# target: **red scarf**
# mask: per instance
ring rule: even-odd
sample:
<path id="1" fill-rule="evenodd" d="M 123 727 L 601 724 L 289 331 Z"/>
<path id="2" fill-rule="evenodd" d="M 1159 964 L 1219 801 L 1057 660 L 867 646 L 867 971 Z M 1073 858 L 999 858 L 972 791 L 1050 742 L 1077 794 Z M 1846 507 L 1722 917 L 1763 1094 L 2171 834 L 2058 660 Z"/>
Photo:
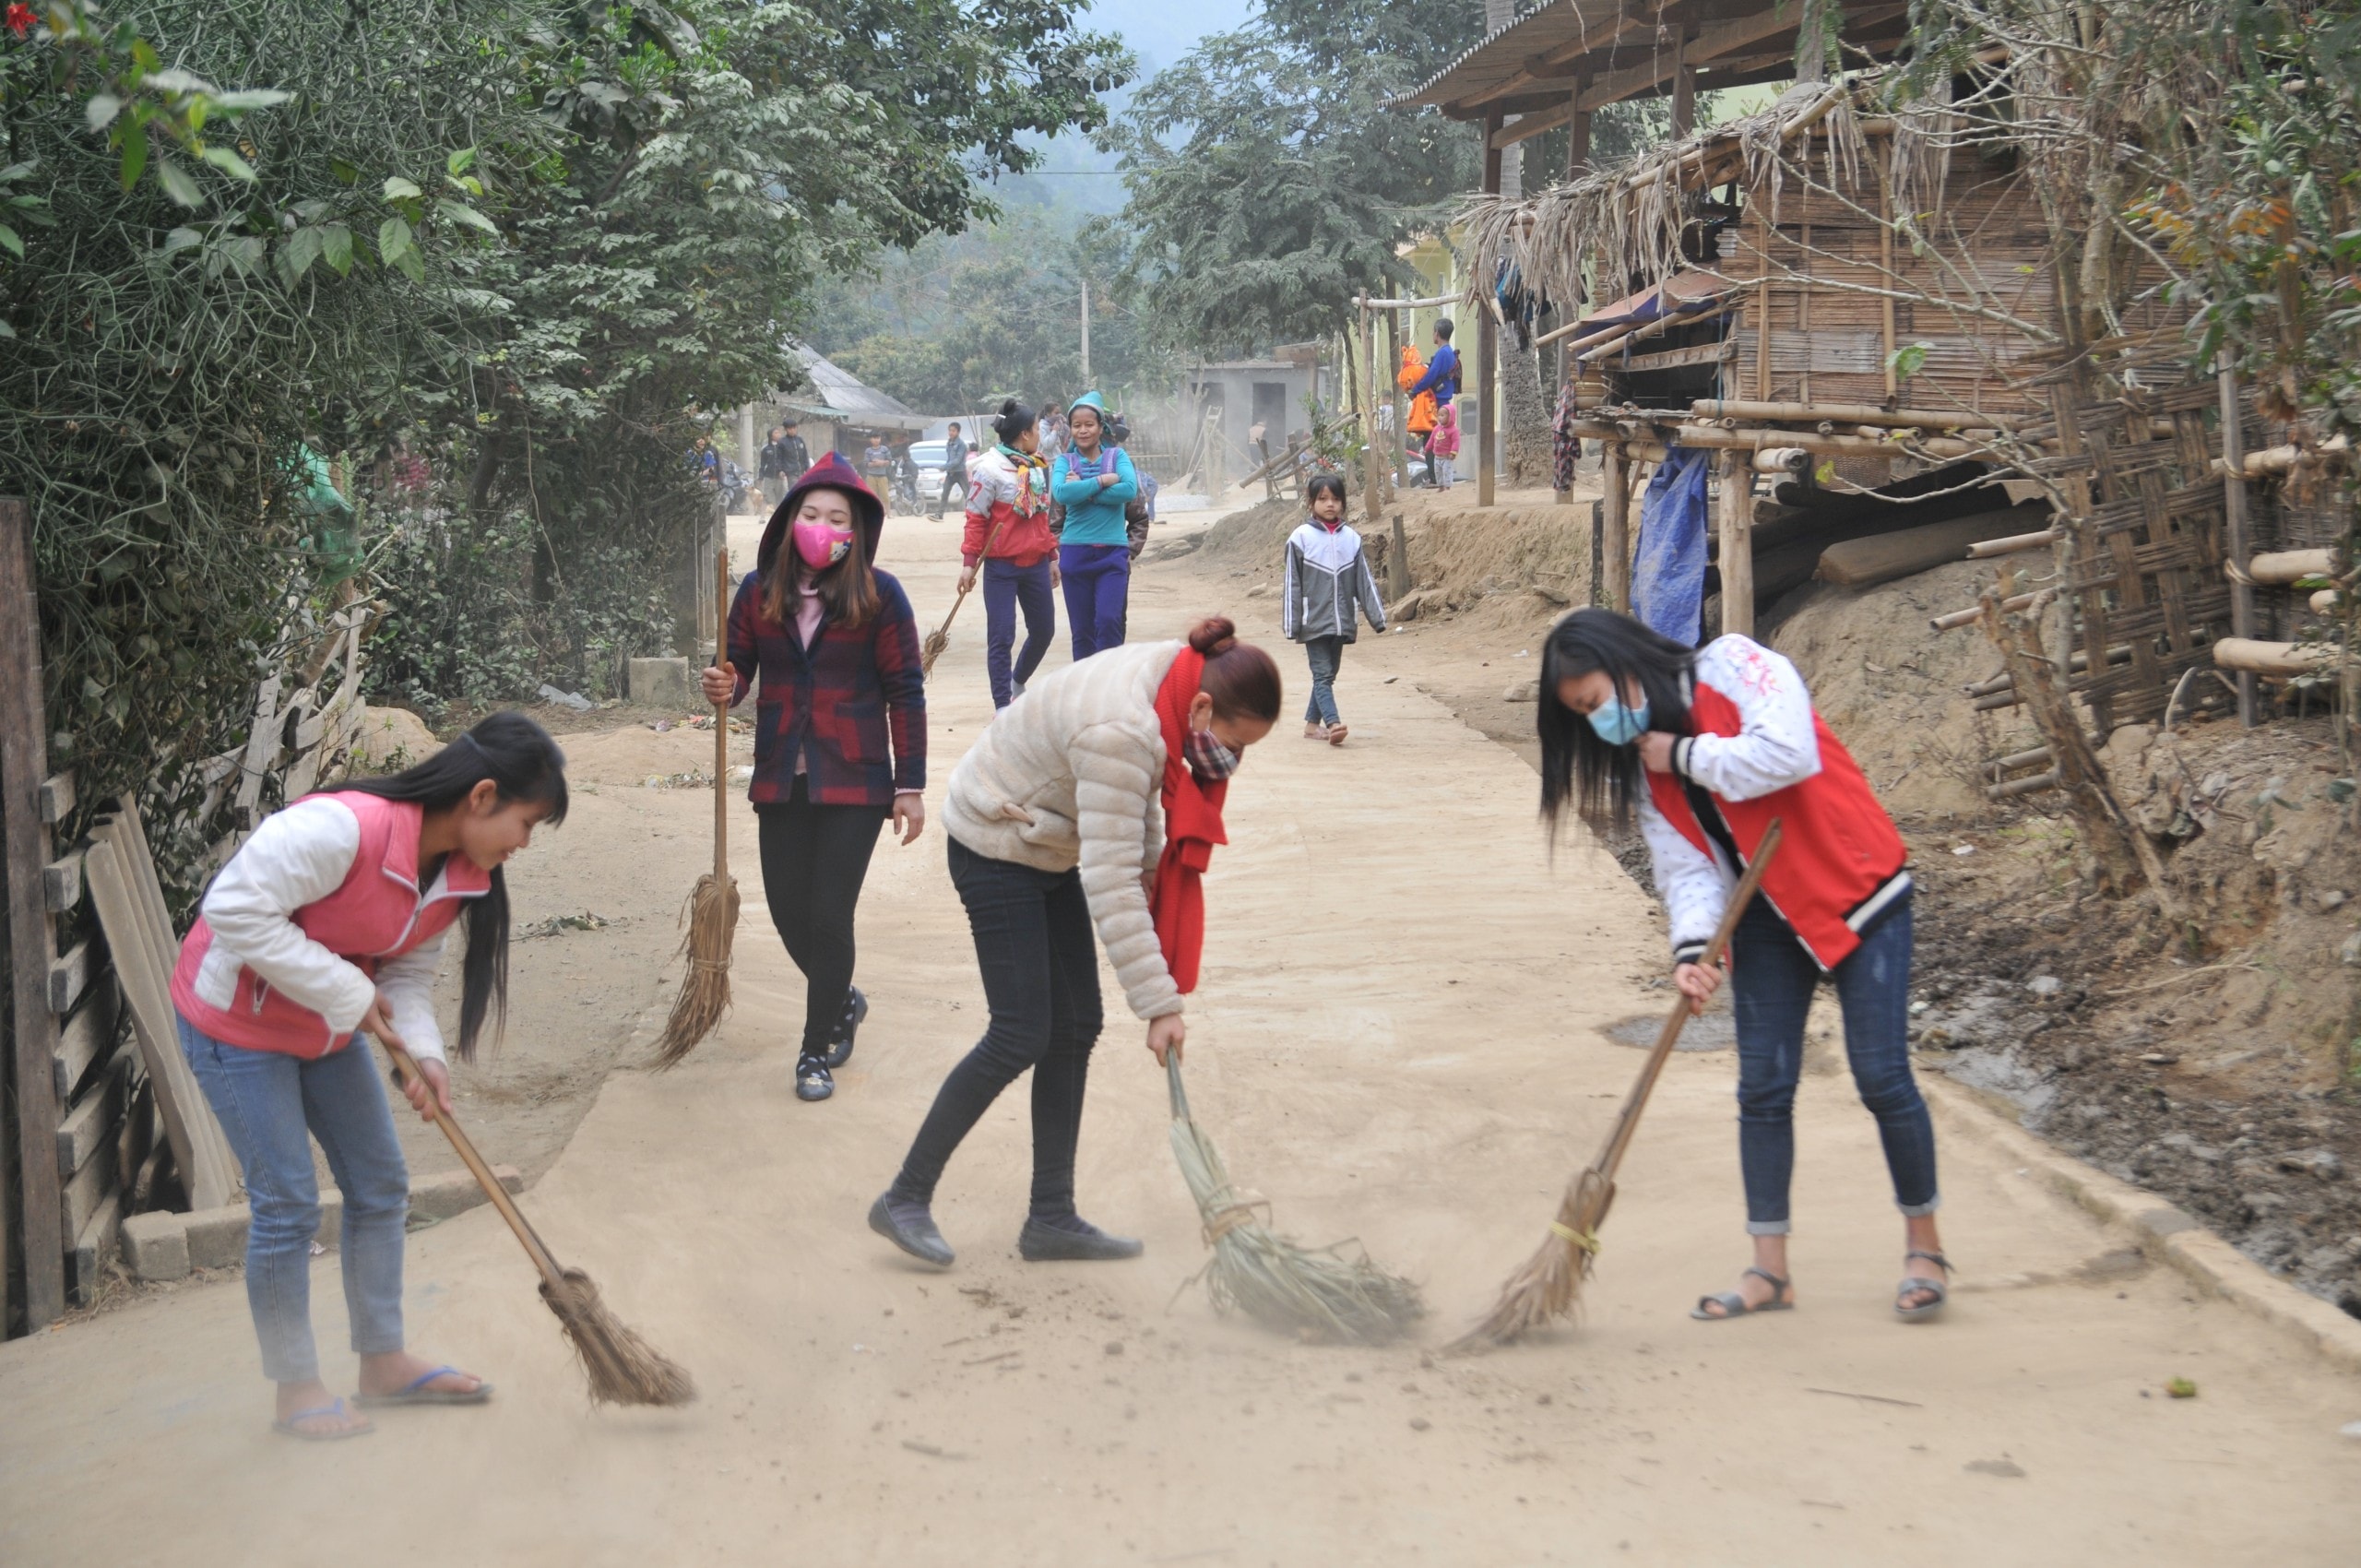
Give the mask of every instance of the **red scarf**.
<path id="1" fill-rule="evenodd" d="M 1204 910 L 1201 882 L 1214 846 L 1227 842 L 1221 814 L 1228 780 L 1207 787 L 1200 784 L 1186 763 L 1185 743 L 1189 707 L 1200 688 L 1204 657 L 1184 646 L 1159 688 L 1155 704 L 1167 752 L 1160 794 L 1168 838 L 1159 858 L 1151 904 L 1152 920 L 1169 971 L 1180 993 L 1192 992 L 1197 982 L 1204 932 Z"/>

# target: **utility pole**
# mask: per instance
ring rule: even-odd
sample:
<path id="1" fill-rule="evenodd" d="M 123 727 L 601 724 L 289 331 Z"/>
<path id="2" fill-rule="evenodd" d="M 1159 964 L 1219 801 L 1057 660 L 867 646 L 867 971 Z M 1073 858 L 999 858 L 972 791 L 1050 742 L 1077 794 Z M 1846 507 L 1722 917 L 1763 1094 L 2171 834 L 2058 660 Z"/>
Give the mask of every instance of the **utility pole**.
<path id="1" fill-rule="evenodd" d="M 1081 282 L 1080 349 L 1081 376 L 1085 391 L 1092 387 L 1090 331 L 1091 324 L 1090 293 L 1088 281 L 1086 276 Z"/>

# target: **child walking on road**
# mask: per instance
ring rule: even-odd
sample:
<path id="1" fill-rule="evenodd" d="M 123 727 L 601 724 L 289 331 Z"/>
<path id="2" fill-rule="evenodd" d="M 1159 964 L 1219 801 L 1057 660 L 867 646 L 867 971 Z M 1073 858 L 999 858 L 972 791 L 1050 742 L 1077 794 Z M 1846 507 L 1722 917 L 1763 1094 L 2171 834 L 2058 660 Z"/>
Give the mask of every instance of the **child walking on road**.
<path id="1" fill-rule="evenodd" d="M 367 1433 L 372 1424 L 323 1385 L 310 1320 L 311 1243 L 322 1218 L 311 1141 L 317 1138 L 343 1199 L 340 1261 L 362 1406 L 481 1404 L 491 1396 L 488 1382 L 406 1350 L 401 1297 L 409 1178 L 368 1039 L 406 1048 L 421 1068 L 403 1091 L 421 1115 L 450 1109 L 449 1075 L 433 994 L 449 927 L 465 921 L 457 1055 L 470 1062 L 484 1023 L 504 1013 L 509 918 L 502 865 L 542 825 L 562 822 L 568 803 L 562 753 L 540 727 L 518 713 L 495 713 L 432 757 L 401 772 L 307 795 L 267 817 L 211 883 L 180 953 L 171 987 L 182 1051 L 242 1166 L 251 1206 L 244 1277 L 266 1375 L 278 1384 L 276 1431 L 321 1442 Z"/>
<path id="2" fill-rule="evenodd" d="M 729 619 L 727 660 L 703 671 L 706 700 L 737 704 L 760 675 L 755 763 L 749 795 L 757 814 L 764 891 L 775 926 L 808 985 L 795 1081 L 798 1099 L 817 1102 L 833 1095 L 832 1070 L 849 1055 L 868 1002 L 851 982 L 855 968 L 855 910 L 881 826 L 889 814 L 906 846 L 922 832 L 927 730 L 918 630 L 908 597 L 894 576 L 872 566 L 882 532 L 884 505 L 833 451 L 802 475 L 769 520 L 752 573 L 741 583 Z"/>
<path id="3" fill-rule="evenodd" d="M 1357 640 L 1358 611 L 1366 612 L 1373 630 L 1382 634 L 1386 625 L 1382 600 L 1358 532 L 1345 524 L 1346 493 L 1342 477 L 1325 472 L 1311 479 L 1305 489 L 1312 516 L 1289 539 L 1286 549 L 1282 634 L 1305 646 L 1311 670 L 1311 695 L 1304 736 L 1341 746 L 1348 737 L 1332 692 L 1345 647 Z"/>
<path id="4" fill-rule="evenodd" d="M 1065 510 L 1059 551 L 1074 660 L 1077 663 L 1106 648 L 1121 646 L 1124 637 L 1131 559 L 1126 508 L 1140 489 L 1131 458 L 1121 447 L 1104 445 L 1106 414 L 1100 395 L 1093 390 L 1077 398 L 1067 413 L 1072 447 L 1052 462 L 1052 495 Z"/>
<path id="5" fill-rule="evenodd" d="M 1035 412 L 1013 398 L 1004 401 L 991 425 L 999 445 L 978 457 L 967 493 L 960 591 L 971 590 L 980 571 L 987 618 L 987 670 L 995 708 L 1006 707 L 1021 693 L 1049 650 L 1054 633 L 1057 541 L 1049 527 L 1048 462 L 1038 455 L 1039 434 Z M 1026 637 L 1011 665 L 1018 610 L 1022 610 Z"/>

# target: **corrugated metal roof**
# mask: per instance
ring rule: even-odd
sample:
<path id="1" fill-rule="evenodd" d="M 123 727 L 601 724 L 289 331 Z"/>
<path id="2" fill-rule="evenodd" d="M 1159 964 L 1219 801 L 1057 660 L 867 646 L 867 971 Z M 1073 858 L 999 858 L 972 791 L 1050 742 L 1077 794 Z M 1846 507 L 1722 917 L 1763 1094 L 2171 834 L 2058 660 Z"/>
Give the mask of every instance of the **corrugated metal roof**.
<path id="1" fill-rule="evenodd" d="M 812 386 L 812 398 L 789 397 L 783 403 L 820 417 L 861 426 L 921 432 L 931 421 L 886 393 L 870 386 L 807 345 L 799 342 L 792 345 L 802 361 Z"/>
<path id="2" fill-rule="evenodd" d="M 1614 36 L 1617 22 L 1634 14 L 1633 0 L 1546 0 L 1477 42 L 1415 90 L 1388 101 L 1389 107 L 1406 108 L 1442 106 L 1503 85 L 1521 72 L 1532 56 Z M 1571 71 L 1564 79 L 1571 88 Z"/>

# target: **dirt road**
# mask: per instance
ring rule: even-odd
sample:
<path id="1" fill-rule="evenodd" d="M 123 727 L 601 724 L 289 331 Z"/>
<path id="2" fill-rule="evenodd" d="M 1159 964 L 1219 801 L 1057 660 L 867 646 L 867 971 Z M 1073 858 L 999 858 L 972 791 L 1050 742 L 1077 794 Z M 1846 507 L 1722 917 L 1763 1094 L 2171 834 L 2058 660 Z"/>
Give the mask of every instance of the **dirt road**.
<path id="1" fill-rule="evenodd" d="M 1978 1139 L 1944 1137 L 1945 1227 L 1965 1286 L 1941 1325 L 1900 1327 L 1887 1306 L 1902 1259 L 1871 1125 L 1840 1073 L 1815 1070 L 1802 1093 L 1797 1263 L 1801 1311 L 1750 1323 L 1695 1324 L 1685 1309 L 1742 1263 L 1727 1052 L 1677 1057 L 1631 1159 L 1584 1327 L 1480 1360 L 1434 1353 L 1539 1237 L 1560 1183 L 1592 1148 L 1640 1057 L 1602 1031 L 1661 1005 L 1662 943 L 1646 900 L 1603 853 L 1541 850 L 1530 767 L 1415 690 L 1405 640 L 1355 649 L 1340 692 L 1356 740 L 1336 752 L 1280 731 L 1240 772 L 1209 888 L 1212 931 L 1188 1057 L 1196 1108 L 1235 1169 L 1306 1240 L 1359 1236 L 1383 1263 L 1424 1279 L 1436 1313 L 1425 1343 L 1369 1351 L 1303 1348 L 1216 1318 L 1183 1282 L 1203 1257 L 1193 1214 L 1167 1149 L 1162 1085 L 1114 991 L 1083 1139 L 1080 1189 L 1089 1217 L 1149 1241 L 1135 1265 L 1033 1266 L 1014 1258 L 1027 1158 L 1022 1093 L 1006 1097 L 951 1168 L 937 1215 L 963 1258 L 948 1275 L 915 1268 L 861 1226 L 938 1082 L 982 1025 L 980 988 L 936 828 L 913 849 L 880 848 L 862 910 L 860 978 L 875 1006 L 832 1103 L 799 1105 L 789 1077 L 801 986 L 762 917 L 749 814 L 733 859 L 747 897 L 731 1019 L 680 1072 L 618 1071 L 527 1205 L 556 1248 L 597 1276 L 620 1313 L 698 1375 L 705 1399 L 682 1413 L 593 1412 L 512 1241 L 486 1210 L 413 1236 L 409 1272 L 412 1342 L 495 1378 L 500 1397 L 484 1410 L 391 1412 L 363 1442 L 315 1449 L 271 1436 L 242 1289 L 219 1283 L 0 1349 L 0 1560 L 17 1565 L 155 1562 L 552 1564 L 1358 1564 L 2351 1562 L 2361 1447 L 2336 1435 L 2361 1409 L 2361 1385 L 2135 1257 Z M 561 831 L 611 852 L 607 912 L 666 920 L 701 852 L 682 799 L 650 826 L 622 792 Z M 932 685 L 933 790 L 989 714 L 974 605 Z M 1268 622 L 1272 600 L 1180 564 L 1151 569 L 1134 594 L 1133 635 L 1165 635 L 1216 603 Z M 896 520 L 886 551 L 930 623 L 949 601 L 953 525 Z M 314 1303 L 333 1384 L 350 1387 L 333 1257 L 317 1266 Z M 556 961 L 555 941 L 519 947 L 518 968 Z"/>

